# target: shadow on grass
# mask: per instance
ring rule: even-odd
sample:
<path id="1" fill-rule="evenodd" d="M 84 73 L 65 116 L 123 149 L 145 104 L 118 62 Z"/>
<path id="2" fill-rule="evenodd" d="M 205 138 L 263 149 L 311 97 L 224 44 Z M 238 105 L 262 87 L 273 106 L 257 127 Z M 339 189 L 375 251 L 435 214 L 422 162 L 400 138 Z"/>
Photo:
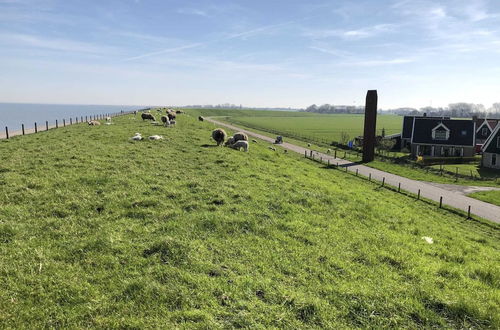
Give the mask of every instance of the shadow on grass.
<path id="1" fill-rule="evenodd" d="M 220 147 L 220 146 L 209 144 L 204 144 L 200 146 L 203 148 L 209 148 Z"/>

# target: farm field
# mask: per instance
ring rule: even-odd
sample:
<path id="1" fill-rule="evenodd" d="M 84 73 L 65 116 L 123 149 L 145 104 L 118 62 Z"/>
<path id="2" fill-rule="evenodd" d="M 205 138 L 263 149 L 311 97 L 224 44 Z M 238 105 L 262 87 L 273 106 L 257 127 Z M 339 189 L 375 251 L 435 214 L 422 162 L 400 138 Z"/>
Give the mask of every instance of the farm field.
<path id="1" fill-rule="evenodd" d="M 269 150 L 265 142 L 252 143 L 248 153 L 215 146 L 209 135 L 215 126 L 207 122 L 199 122 L 195 116 L 179 115 L 175 128 L 155 127 L 131 115 L 115 118 L 110 126 L 76 125 L 0 142 L 0 328 L 34 327 L 171 328 L 246 328 L 447 327 L 500 327 L 500 280 L 499 225 L 472 221 L 357 178 L 304 159 L 299 155 Z M 164 135 L 164 141 L 134 141 L 129 139 L 135 133 Z M 422 237 L 433 237 L 430 245 Z"/>
<path id="2" fill-rule="evenodd" d="M 326 151 L 330 142 L 338 140 L 341 132 L 346 132 L 351 138 L 362 133 L 363 121 L 363 115 L 330 115 L 299 112 L 211 109 L 191 109 L 187 111 L 193 115 L 220 117 L 227 122 L 264 133 L 269 136 L 280 134 L 287 136 L 287 141 L 304 146 L 308 144 L 303 141 L 310 141 L 315 149 Z M 377 159 L 365 165 L 416 180 L 452 184 L 500 187 L 500 173 L 494 170 L 482 169 L 476 164 L 451 164 L 445 165 L 443 175 L 424 169 Z M 378 134 L 380 134 L 381 126 L 385 128 L 387 134 L 393 134 L 401 131 L 401 125 L 402 117 L 390 115 L 379 115 L 377 120 Z M 360 156 L 353 152 L 347 155 L 346 159 L 354 161 L 361 161 Z M 404 153 L 391 153 L 391 157 L 404 157 Z M 463 176 L 456 180 L 455 176 L 456 168 L 459 168 L 458 173 Z M 470 177 L 471 171 L 474 178 L 480 178 L 483 180 L 475 180 Z M 439 169 L 439 165 L 434 165 L 429 168 Z M 339 155 L 343 155 L 343 149 Z"/>

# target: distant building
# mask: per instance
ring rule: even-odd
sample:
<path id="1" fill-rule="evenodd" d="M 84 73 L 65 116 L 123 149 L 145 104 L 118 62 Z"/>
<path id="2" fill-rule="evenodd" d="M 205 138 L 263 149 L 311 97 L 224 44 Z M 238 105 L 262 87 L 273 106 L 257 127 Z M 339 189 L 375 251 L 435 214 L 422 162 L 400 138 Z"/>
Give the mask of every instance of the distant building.
<path id="1" fill-rule="evenodd" d="M 414 117 L 413 122 L 411 141 L 411 153 L 413 157 L 421 156 L 428 157 L 471 157 L 475 155 L 475 122 L 472 120 L 450 119 L 423 117 Z"/>
<path id="2" fill-rule="evenodd" d="M 422 119 L 451 119 L 448 117 L 428 117 L 424 112 L 423 116 L 404 116 L 403 121 L 403 126 L 401 136 L 401 149 L 406 148 L 409 150 L 411 149 L 411 139 L 413 134 L 414 122 L 415 118 Z"/>
<path id="3" fill-rule="evenodd" d="M 476 126 L 476 146 L 477 144 L 479 150 L 485 143 L 500 121 L 499 119 L 485 119 L 474 117 L 473 118 L 474 122 L 475 120 Z"/>
<path id="4" fill-rule="evenodd" d="M 492 133 L 486 141 L 482 148 L 483 155 L 482 156 L 482 166 L 491 168 L 500 169 L 500 125 L 496 125 L 496 127 Z"/>

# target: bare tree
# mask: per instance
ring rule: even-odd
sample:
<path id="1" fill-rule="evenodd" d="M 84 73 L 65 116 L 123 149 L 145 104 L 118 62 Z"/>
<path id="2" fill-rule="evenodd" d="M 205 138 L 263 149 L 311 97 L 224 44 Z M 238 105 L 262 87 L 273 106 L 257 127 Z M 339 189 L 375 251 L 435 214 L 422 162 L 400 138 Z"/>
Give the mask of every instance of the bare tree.
<path id="1" fill-rule="evenodd" d="M 349 136 L 346 132 L 344 132 L 344 131 L 340 133 L 340 140 L 339 142 L 343 145 L 347 145 L 348 142 L 350 137 Z"/>

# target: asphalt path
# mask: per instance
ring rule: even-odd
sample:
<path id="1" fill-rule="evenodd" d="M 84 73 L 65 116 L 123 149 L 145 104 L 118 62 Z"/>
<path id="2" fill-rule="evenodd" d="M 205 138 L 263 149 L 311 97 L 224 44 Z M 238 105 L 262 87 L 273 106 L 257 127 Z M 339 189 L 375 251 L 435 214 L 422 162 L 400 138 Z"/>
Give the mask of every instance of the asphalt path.
<path id="1" fill-rule="evenodd" d="M 466 196 L 458 190 L 454 191 L 437 186 L 436 184 L 414 180 L 386 172 L 363 165 L 312 150 L 293 144 L 285 143 L 279 145 L 284 148 L 316 159 L 320 159 L 324 162 L 342 167 L 351 172 L 357 172 L 359 176 L 371 177 L 372 180 L 382 182 L 387 185 L 415 194 L 420 193 L 421 197 L 438 202 L 442 201 L 442 204 L 468 213 L 469 206 L 471 214 L 491 221 L 496 223 L 500 223 L 500 207 L 495 205 L 471 198 Z M 258 133 L 243 129 L 233 125 L 221 122 L 212 118 L 204 118 L 206 120 L 220 126 L 228 128 L 232 130 L 239 131 L 268 142 L 273 143 L 274 139 Z"/>

